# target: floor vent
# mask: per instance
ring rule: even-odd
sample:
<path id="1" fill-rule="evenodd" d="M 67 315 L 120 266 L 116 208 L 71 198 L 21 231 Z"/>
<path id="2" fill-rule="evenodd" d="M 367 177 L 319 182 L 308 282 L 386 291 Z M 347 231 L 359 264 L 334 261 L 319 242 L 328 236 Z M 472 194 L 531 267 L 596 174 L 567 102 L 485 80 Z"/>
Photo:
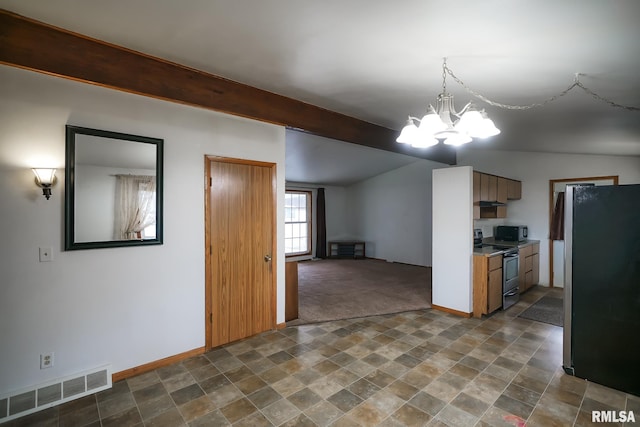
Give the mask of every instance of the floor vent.
<path id="1" fill-rule="evenodd" d="M 103 366 L 98 368 L 51 381 L 7 394 L 0 395 L 0 424 L 47 408 L 101 391 L 112 387 L 112 377 L 111 366 Z"/>

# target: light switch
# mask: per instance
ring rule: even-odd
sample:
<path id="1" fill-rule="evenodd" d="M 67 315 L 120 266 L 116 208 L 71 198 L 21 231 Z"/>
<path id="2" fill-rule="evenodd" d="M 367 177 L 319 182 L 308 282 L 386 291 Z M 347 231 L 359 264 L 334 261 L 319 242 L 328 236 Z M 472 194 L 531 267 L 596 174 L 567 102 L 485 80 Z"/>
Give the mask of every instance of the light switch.
<path id="1" fill-rule="evenodd" d="M 39 250 L 39 258 L 40 262 L 50 262 L 53 260 L 53 256 L 52 249 L 51 247 L 40 247 Z"/>

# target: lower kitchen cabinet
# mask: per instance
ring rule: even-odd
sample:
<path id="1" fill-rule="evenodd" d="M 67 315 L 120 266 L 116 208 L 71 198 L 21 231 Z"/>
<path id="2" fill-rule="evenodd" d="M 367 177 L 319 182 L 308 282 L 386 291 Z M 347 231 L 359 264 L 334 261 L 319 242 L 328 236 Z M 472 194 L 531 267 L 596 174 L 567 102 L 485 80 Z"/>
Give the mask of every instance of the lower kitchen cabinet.
<path id="1" fill-rule="evenodd" d="M 502 305 L 502 285 L 503 275 L 502 264 L 503 258 L 501 253 L 493 256 L 478 255 L 474 255 L 473 260 L 473 311 L 474 317 L 480 317 L 484 314 L 488 314 L 499 309 Z"/>
<path id="2" fill-rule="evenodd" d="M 523 244 L 519 248 L 519 258 L 520 262 L 519 267 L 519 290 L 521 294 L 533 286 L 539 284 L 539 242 Z"/>

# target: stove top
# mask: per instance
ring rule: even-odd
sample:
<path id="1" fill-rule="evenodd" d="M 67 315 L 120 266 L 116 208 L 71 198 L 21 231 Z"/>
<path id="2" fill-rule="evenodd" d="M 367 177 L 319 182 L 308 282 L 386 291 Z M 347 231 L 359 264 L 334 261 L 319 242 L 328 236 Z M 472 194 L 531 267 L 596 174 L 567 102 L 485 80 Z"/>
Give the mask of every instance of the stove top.
<path id="1" fill-rule="evenodd" d="M 497 244 L 484 244 L 483 247 L 492 247 L 493 249 L 504 250 L 512 249 L 516 247 L 516 246 L 503 245 Z"/>

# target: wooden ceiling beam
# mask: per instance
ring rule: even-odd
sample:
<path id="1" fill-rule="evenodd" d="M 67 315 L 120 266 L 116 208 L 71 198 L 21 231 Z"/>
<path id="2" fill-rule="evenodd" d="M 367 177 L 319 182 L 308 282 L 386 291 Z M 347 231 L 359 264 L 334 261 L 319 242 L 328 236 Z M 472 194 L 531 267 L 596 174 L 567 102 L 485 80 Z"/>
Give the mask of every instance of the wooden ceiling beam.
<path id="1" fill-rule="evenodd" d="M 208 109 L 284 126 L 321 136 L 448 164 L 456 164 L 455 150 L 451 147 L 441 145 L 425 150 L 396 143 L 397 131 L 263 90 L 229 80 L 165 60 L 59 28 L 0 9 L 0 63 L 73 80 L 160 99 Z"/>

